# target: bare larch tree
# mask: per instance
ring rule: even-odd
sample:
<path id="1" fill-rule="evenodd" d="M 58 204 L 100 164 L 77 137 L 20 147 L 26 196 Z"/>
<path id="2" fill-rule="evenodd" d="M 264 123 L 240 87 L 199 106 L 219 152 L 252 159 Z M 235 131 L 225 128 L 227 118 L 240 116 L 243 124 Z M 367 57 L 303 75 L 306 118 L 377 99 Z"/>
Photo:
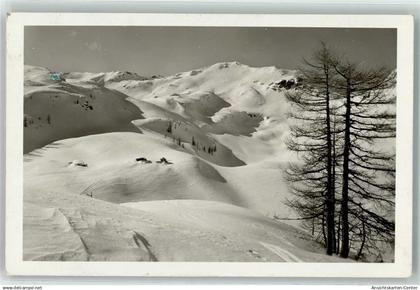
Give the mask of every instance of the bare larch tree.
<path id="1" fill-rule="evenodd" d="M 295 209 L 304 225 L 312 228 L 312 233 L 323 236 L 327 254 L 338 254 L 347 259 L 352 248 L 356 259 L 362 258 L 364 252 L 380 251 L 378 244 L 392 243 L 394 236 L 395 179 L 394 150 L 380 150 L 376 148 L 393 148 L 388 144 L 395 141 L 395 98 L 393 91 L 395 84 L 395 73 L 386 68 L 368 69 L 337 57 L 323 44 L 301 71 L 303 84 L 285 94 L 291 104 L 290 117 L 290 137 L 287 141 L 288 149 L 296 153 L 296 161 L 290 163 L 285 175 L 294 198 L 287 200 L 288 205 Z"/>
<path id="2" fill-rule="evenodd" d="M 360 243 L 359 257 L 366 243 L 367 238 L 376 239 L 380 237 L 385 240 L 393 235 L 394 223 L 389 217 L 394 208 L 394 152 L 383 152 L 375 148 L 378 139 L 390 139 L 395 138 L 395 114 L 394 110 L 395 96 L 388 90 L 395 85 L 395 74 L 386 68 L 372 69 L 361 69 L 356 64 L 335 59 L 332 63 L 335 71 L 339 76 L 333 85 L 336 92 L 343 96 L 345 108 L 343 113 L 344 123 L 344 142 L 342 168 L 341 219 L 341 257 L 349 257 L 351 233 L 354 238 L 360 237 L 352 242 Z M 367 229 L 371 232 L 370 237 L 366 235 Z"/>
<path id="3" fill-rule="evenodd" d="M 290 116 L 296 123 L 291 125 L 291 137 L 287 143 L 289 149 L 300 154 L 302 163 L 292 163 L 286 172 L 286 176 L 296 198 L 288 201 L 289 205 L 296 209 L 303 219 L 312 219 L 312 232 L 315 232 L 315 219 L 320 220 L 320 225 L 324 238 L 328 255 L 332 255 L 335 251 L 335 188 L 333 172 L 334 152 L 333 147 L 331 123 L 331 85 L 335 72 L 331 65 L 331 56 L 327 47 L 323 44 L 322 48 L 314 54 L 311 60 L 305 60 L 305 68 L 301 69 L 303 84 L 298 90 L 285 94 L 295 109 L 291 111 Z"/>

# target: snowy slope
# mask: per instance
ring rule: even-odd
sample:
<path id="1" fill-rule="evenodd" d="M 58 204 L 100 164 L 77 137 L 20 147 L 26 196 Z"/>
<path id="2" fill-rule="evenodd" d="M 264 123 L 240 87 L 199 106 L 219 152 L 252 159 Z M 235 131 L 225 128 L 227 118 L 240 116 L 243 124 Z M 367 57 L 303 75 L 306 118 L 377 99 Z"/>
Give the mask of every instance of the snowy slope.
<path id="1" fill-rule="evenodd" d="M 129 80 L 118 83 L 110 83 L 104 85 L 120 91 L 137 100 L 147 101 L 169 111 L 176 113 L 190 120 L 200 126 L 206 125 L 208 131 L 213 131 L 218 134 L 229 133 L 236 135 L 247 134 L 254 132 L 259 123 L 264 116 L 272 119 L 268 122 L 278 125 L 278 121 L 285 122 L 288 107 L 284 100 L 284 90 L 275 90 L 275 85 L 282 80 L 292 80 L 297 83 L 297 71 L 283 70 L 272 67 L 255 68 L 235 62 L 229 63 L 219 63 L 202 69 L 177 74 L 169 77 L 152 80 L 138 81 Z M 197 117 L 197 113 L 206 118 Z M 241 129 L 240 124 L 245 122 Z"/>
<path id="2" fill-rule="evenodd" d="M 320 261 L 341 262 L 345 260 L 333 257 L 326 257 L 319 245 L 311 241 L 308 235 L 284 224 L 278 223 L 246 209 L 212 201 L 185 200 L 181 201 L 142 202 L 121 206 L 81 195 L 47 192 L 33 194 L 25 198 L 24 225 L 24 247 L 23 256 L 24 260 L 97 261 L 238 261 L 261 262 L 270 261 L 285 262 Z"/>
<path id="3" fill-rule="evenodd" d="M 25 155 L 24 180 L 25 215 L 24 220 L 24 258 L 31 260 L 146 260 L 175 261 L 286 261 L 290 262 L 324 260 L 323 250 L 319 244 L 312 242 L 307 234 L 263 215 L 271 211 L 271 215 L 286 214 L 287 208 L 282 212 L 282 196 L 278 191 L 285 190 L 278 175 L 278 168 L 248 166 L 234 167 L 217 166 L 175 148 L 171 141 L 155 134 L 145 132 L 145 134 L 129 133 L 111 133 L 63 140 Z M 140 155 L 154 162 L 149 164 L 134 161 Z M 165 165 L 156 163 L 163 155 L 173 164 Z M 146 240 L 152 254 L 150 254 L 141 237 Z M 127 210 L 124 206 L 135 208 L 136 212 Z M 84 163 L 87 167 L 76 165 Z"/>
<path id="4" fill-rule="evenodd" d="M 255 211 L 237 205 L 266 206 L 274 201 L 269 197 L 264 198 L 264 190 L 257 196 L 254 188 L 250 188 L 243 182 L 253 183 L 251 178 L 244 177 L 246 167 L 218 167 L 185 153 L 170 149 L 171 143 L 160 136 L 134 133 L 108 133 L 64 140 L 25 156 L 24 221 L 24 259 L 30 260 L 183 261 L 277 261 L 281 262 L 322 261 L 342 261 L 337 258 L 326 258 L 320 245 L 312 241 L 309 235 L 297 229 L 264 216 Z M 134 160 L 140 154 L 154 161 L 163 155 L 174 164 L 139 163 Z M 234 189 L 240 184 L 249 190 L 248 196 Z M 267 186 L 267 180 L 261 180 L 260 186 Z M 258 173 L 250 169 L 249 175 Z M 243 170 L 234 175 L 235 169 Z M 87 167 L 76 165 L 84 163 Z"/>
<path id="5" fill-rule="evenodd" d="M 234 155 L 238 157 L 237 147 L 229 145 L 240 143 L 243 148 L 252 147 L 257 143 L 264 147 L 272 148 L 274 150 L 257 151 L 247 150 L 250 159 L 260 160 L 268 158 L 282 160 L 285 152 L 284 139 L 288 131 L 287 118 L 288 105 L 284 95 L 288 88 L 279 88 L 279 82 L 293 81 L 296 85 L 298 81 L 297 71 L 279 69 L 275 67 L 267 67 L 257 68 L 234 62 L 215 64 L 211 66 L 166 77 L 141 81 L 135 80 L 129 80 L 120 82 L 106 83 L 106 87 L 112 88 L 130 96 L 129 100 L 137 106 L 147 115 L 152 115 L 155 119 L 170 119 L 179 121 L 178 131 L 173 133 L 173 138 L 180 138 L 185 142 L 191 143 L 191 136 L 198 135 L 199 143 L 207 147 L 217 142 L 231 149 Z M 214 162 L 214 158 L 202 153 L 202 157 L 209 161 Z M 199 130 L 185 134 L 184 131 L 198 126 Z M 137 124 L 141 129 L 143 124 L 150 124 L 150 120 Z M 245 135 L 253 138 L 244 139 Z M 156 109 L 160 110 L 159 114 Z"/>
<path id="6" fill-rule="evenodd" d="M 253 209 L 268 215 L 284 215 L 282 203 L 284 196 L 280 192 L 286 190 L 281 177 L 281 170 L 275 165 L 265 164 L 235 167 L 218 166 L 192 154 L 186 149 L 179 148 L 171 140 L 150 132 L 144 134 L 130 133 L 110 133 L 63 140 L 51 144 L 25 155 L 25 193 L 47 191 L 91 195 L 95 198 L 116 203 L 123 203 L 150 200 L 194 199 L 219 201 Z M 173 164 L 166 165 L 157 163 L 163 156 Z M 153 163 L 136 162 L 137 157 L 144 157 Z M 74 165 L 83 162 L 87 167 Z"/>
<path id="7" fill-rule="evenodd" d="M 62 79 L 56 80 L 51 79 L 52 73 L 45 69 L 25 65 L 25 85 L 24 106 L 24 149 L 25 153 L 54 141 L 66 138 L 106 132 L 121 131 L 128 131 L 141 132 L 130 121 L 142 118 L 142 112 L 135 106 L 125 100 L 127 96 L 115 91 L 96 85 L 92 85 L 88 88 L 71 84 Z"/>

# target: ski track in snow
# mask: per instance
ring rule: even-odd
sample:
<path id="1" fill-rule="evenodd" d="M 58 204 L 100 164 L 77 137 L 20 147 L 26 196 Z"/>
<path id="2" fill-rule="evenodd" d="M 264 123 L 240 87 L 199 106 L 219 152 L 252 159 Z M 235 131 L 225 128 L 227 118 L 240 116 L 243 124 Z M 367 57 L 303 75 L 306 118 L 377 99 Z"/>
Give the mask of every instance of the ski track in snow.
<path id="1" fill-rule="evenodd" d="M 79 216 L 79 220 L 78 224 L 73 218 L 71 218 L 69 213 L 68 213 L 63 209 L 58 208 L 57 211 L 64 217 L 71 229 L 79 238 L 84 251 L 86 254 L 86 258 L 88 262 L 89 260 L 92 255 L 86 243 L 86 242 L 82 236 L 80 229 L 79 231 L 80 225 L 80 224 L 84 223 L 84 221 L 82 216 L 78 211 Z"/>
<path id="2" fill-rule="evenodd" d="M 280 257 L 286 262 L 303 262 L 303 260 L 302 260 L 295 255 L 288 251 L 283 248 L 280 247 L 269 243 L 263 242 L 260 241 L 260 244 L 272 252 Z"/>
<path id="3" fill-rule="evenodd" d="M 140 248 L 142 248 L 142 244 L 145 247 L 149 255 L 149 261 L 155 262 L 158 261 L 158 260 L 150 248 L 151 248 L 151 246 L 144 236 L 140 235 L 138 232 L 134 231 L 133 239 L 136 245 Z"/>

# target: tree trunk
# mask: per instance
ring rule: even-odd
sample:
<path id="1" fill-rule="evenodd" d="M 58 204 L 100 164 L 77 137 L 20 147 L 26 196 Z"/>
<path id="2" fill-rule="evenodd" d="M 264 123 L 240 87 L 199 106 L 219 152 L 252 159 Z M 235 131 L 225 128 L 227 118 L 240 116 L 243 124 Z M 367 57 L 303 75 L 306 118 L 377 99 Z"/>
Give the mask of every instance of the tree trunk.
<path id="1" fill-rule="evenodd" d="M 349 167 L 350 139 L 350 129 L 351 99 L 351 87 L 350 80 L 347 78 L 346 101 L 345 126 L 344 146 L 343 155 L 343 170 L 342 185 L 343 183 L 342 191 L 341 210 L 342 228 L 342 232 L 341 257 L 347 258 L 349 254 L 349 234 L 348 211 L 348 189 Z"/>
<path id="2" fill-rule="evenodd" d="M 326 247 L 327 243 L 327 238 L 325 230 L 325 204 L 323 208 L 322 221 L 322 232 L 324 240 L 324 244 Z"/>
<path id="3" fill-rule="evenodd" d="M 333 194 L 334 202 L 334 214 L 333 235 L 333 253 L 337 253 L 338 250 L 337 239 L 336 235 L 338 234 L 339 236 L 339 231 L 337 234 L 335 223 L 335 202 L 336 204 L 335 196 L 335 185 L 336 167 L 335 169 L 336 163 L 336 149 L 335 151 L 336 143 L 336 139 L 335 132 L 336 128 L 335 123 L 335 118 L 333 122 L 332 141 L 332 177 L 331 186 Z"/>
<path id="4" fill-rule="evenodd" d="M 362 254 L 363 249 L 365 244 L 366 238 L 366 234 L 365 223 L 363 219 L 362 222 L 362 240 L 360 248 L 356 257 L 356 260 L 359 260 Z"/>
<path id="5" fill-rule="evenodd" d="M 332 183 L 332 148 L 331 135 L 330 112 L 330 104 L 329 81 L 329 75 L 328 68 L 325 68 L 326 84 L 326 111 L 327 149 L 327 193 L 326 197 L 327 215 L 327 255 L 333 255 L 334 235 L 334 216 L 335 204 L 333 188 Z"/>
<path id="6" fill-rule="evenodd" d="M 338 226 L 337 232 L 336 249 L 336 254 L 338 255 L 340 252 L 340 242 L 341 236 L 340 238 L 341 224 L 341 215 L 339 215 Z"/>

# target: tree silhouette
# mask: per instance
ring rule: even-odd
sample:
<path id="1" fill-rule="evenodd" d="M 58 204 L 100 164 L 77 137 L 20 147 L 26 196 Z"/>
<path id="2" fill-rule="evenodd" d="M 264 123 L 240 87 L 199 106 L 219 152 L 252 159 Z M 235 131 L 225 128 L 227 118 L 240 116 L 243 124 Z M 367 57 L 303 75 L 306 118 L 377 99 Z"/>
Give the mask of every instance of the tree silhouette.
<path id="1" fill-rule="evenodd" d="M 332 255 L 335 249 L 335 187 L 333 173 L 333 157 L 331 119 L 331 83 L 335 76 L 331 64 L 331 55 L 324 43 L 322 48 L 314 54 L 311 60 L 305 60 L 305 68 L 301 69 L 302 76 L 305 87 L 293 92 L 286 94 L 294 109 L 289 115 L 295 122 L 291 127 L 291 137 L 287 143 L 289 149 L 300 154 L 302 163 L 291 164 L 286 172 L 288 180 L 295 198 L 288 202 L 291 207 L 295 208 L 303 219 L 312 219 L 312 231 L 315 231 L 316 219 L 320 220 L 319 224 L 322 229 L 328 255 Z"/>
<path id="2" fill-rule="evenodd" d="M 332 62 L 334 69 L 340 77 L 335 84 L 336 90 L 344 98 L 345 109 L 343 113 L 345 127 L 344 132 L 344 140 L 342 174 L 341 219 L 342 226 L 341 231 L 341 257 L 348 257 L 350 249 L 350 239 L 361 244 L 358 257 L 368 242 L 374 248 L 372 241 L 366 239 L 386 240 L 393 239 L 394 223 L 388 216 L 394 211 L 394 175 L 395 171 L 393 153 L 382 152 L 374 148 L 376 139 L 386 139 L 395 138 L 395 113 L 392 108 L 395 101 L 395 96 L 386 91 L 395 85 L 395 74 L 388 69 L 384 68 L 366 70 L 358 67 L 356 64 L 348 62 L 344 63 L 336 59 Z M 371 232 L 370 236 L 365 235 L 367 231 Z M 359 231 L 361 226 L 364 231 Z"/>
<path id="3" fill-rule="evenodd" d="M 394 150 L 379 150 L 383 143 L 395 142 L 395 97 L 391 90 L 395 84 L 395 73 L 386 68 L 368 69 L 337 57 L 324 45 L 310 61 L 305 61 L 305 66 L 302 70 L 301 84 L 285 94 L 291 103 L 290 122 L 290 137 L 287 141 L 288 148 L 296 153 L 297 161 L 291 163 L 285 172 L 293 198 L 288 200 L 287 204 L 296 210 L 304 226 L 309 227 L 317 239 L 322 237 L 329 255 L 336 253 L 347 259 L 352 247 L 356 259 L 362 259 L 365 252 L 380 254 L 381 248 L 384 244 L 392 244 L 394 240 L 395 172 Z"/>

